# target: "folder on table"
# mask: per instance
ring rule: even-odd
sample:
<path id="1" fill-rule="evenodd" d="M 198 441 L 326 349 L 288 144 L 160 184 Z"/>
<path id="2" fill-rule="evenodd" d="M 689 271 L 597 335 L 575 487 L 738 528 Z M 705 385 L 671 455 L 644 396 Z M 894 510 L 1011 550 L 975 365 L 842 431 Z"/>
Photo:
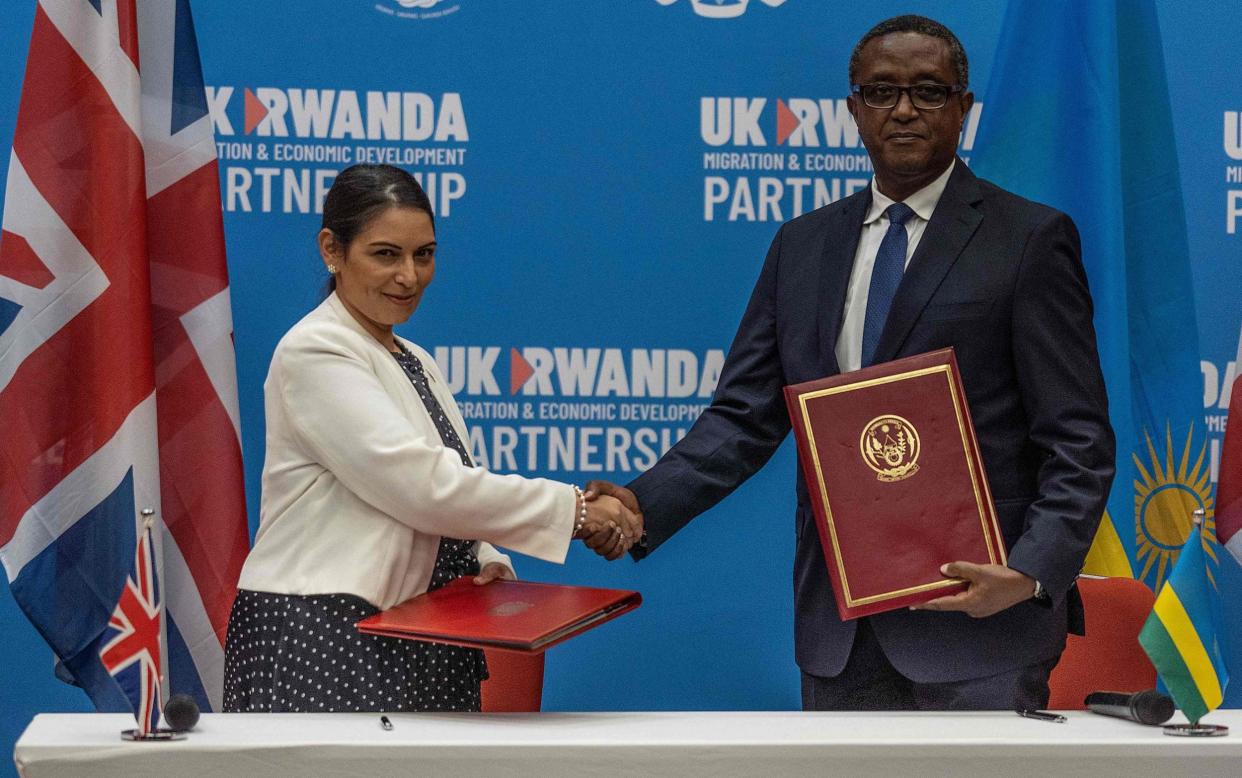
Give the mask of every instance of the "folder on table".
<path id="1" fill-rule="evenodd" d="M 944 349 L 784 388 L 805 478 L 841 618 L 849 619 L 904 607 L 964 589 L 964 582 L 941 575 L 940 565 L 953 561 L 1006 564 L 1005 549 L 953 350 Z"/>
<path id="2" fill-rule="evenodd" d="M 420 595 L 358 622 L 355 627 L 363 633 L 473 647 L 537 653 L 628 612 L 641 605 L 641 596 L 638 592 L 519 581 L 498 580 L 482 586 L 475 585 L 470 576 L 463 576 L 434 591 Z"/>

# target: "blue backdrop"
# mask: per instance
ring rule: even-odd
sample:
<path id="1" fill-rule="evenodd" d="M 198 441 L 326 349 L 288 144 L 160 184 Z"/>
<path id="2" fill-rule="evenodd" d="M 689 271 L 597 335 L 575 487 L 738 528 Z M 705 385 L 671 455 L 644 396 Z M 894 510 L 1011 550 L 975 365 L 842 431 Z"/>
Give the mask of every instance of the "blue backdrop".
<path id="1" fill-rule="evenodd" d="M 318 301 L 324 276 L 313 246 L 317 202 L 334 172 L 355 161 L 394 161 L 420 173 L 436 204 L 440 258 L 436 282 L 403 334 L 436 352 L 474 428 L 471 445 L 490 467 L 581 482 L 601 475 L 627 481 L 687 428 L 706 401 L 770 238 L 782 221 L 866 185 L 870 172 L 845 107 L 847 58 L 854 42 L 875 20 L 910 11 L 932 15 L 957 31 L 971 57 L 972 87 L 984 98 L 1005 5 L 939 0 L 845 4 L 790 0 L 779 6 L 733 0 L 734 18 L 709 18 L 714 2 L 631 0 L 624 2 L 442 0 L 422 9 L 393 0 L 305 0 L 295 4 L 196 3 L 194 12 L 218 145 L 232 288 L 248 501 L 254 527 L 263 453 L 262 380 L 280 335 Z M 646 601 L 641 610 L 550 653 L 544 709 L 790 709 L 798 706 L 798 673 L 792 659 L 791 596 L 793 450 L 787 444 L 760 475 L 641 564 L 607 564 L 576 548 L 564 568 L 518 558 L 522 577 L 640 589 Z M 1242 268 L 1235 220 L 1242 216 L 1242 82 L 1225 78 L 1242 8 L 1159 0 L 1159 11 L 1187 220 L 1213 484 L 1239 329 Z M 35 711 L 86 709 L 85 696 L 52 680 L 52 658 L 5 591 L 0 597 L 0 745 L 6 751 Z M 0 149 L 10 145 L 33 16 L 33 1 L 6 0 L 0 42 Z M 962 154 L 972 154 L 977 113 L 964 134 Z M 1236 686 L 1226 704 L 1242 701 Z"/>

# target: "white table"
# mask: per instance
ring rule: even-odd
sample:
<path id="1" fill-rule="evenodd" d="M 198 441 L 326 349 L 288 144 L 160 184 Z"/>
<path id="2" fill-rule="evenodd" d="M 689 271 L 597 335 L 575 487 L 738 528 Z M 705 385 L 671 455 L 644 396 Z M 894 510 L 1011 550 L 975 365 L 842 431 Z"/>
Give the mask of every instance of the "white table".
<path id="1" fill-rule="evenodd" d="M 788 775 L 909 776 L 1120 776 L 1242 776 L 1242 710 L 1215 711 L 1207 721 L 1231 726 L 1232 734 L 1221 738 L 1173 738 L 1156 729 L 1082 712 L 1070 712 L 1068 724 L 1054 724 L 1025 719 L 1010 713 L 817 713 L 775 712 L 467 714 L 389 714 L 395 728 L 383 732 L 375 714 L 208 714 L 183 742 L 133 743 L 120 740 L 119 730 L 133 726 L 133 718 L 115 714 L 44 714 L 36 717 L 16 744 L 15 759 L 22 776 L 233 776 L 384 776 L 400 774 L 476 776 L 659 775 L 678 776 Z"/>

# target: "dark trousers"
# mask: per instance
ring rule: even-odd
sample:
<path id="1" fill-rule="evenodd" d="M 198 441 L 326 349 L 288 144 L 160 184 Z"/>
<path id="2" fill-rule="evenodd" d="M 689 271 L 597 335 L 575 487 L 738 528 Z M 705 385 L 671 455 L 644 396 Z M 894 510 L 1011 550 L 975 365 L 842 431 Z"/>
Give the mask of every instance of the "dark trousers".
<path id="1" fill-rule="evenodd" d="M 802 674 L 802 710 L 1001 710 L 1038 709 L 1046 706 L 1049 698 L 1048 679 L 1059 658 L 981 678 L 941 683 L 917 683 L 901 675 L 886 658 L 867 618 L 861 618 L 854 644 L 846 666 L 840 674 L 831 678 Z"/>

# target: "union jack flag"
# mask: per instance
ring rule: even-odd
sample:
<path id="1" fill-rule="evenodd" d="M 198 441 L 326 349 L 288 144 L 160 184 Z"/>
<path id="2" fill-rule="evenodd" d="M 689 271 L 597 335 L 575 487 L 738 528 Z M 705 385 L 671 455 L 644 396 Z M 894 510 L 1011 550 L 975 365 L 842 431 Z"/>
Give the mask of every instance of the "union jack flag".
<path id="1" fill-rule="evenodd" d="M 148 556 L 162 589 L 163 690 L 193 695 L 203 710 L 219 709 L 222 693 L 223 637 L 248 539 L 244 499 L 231 316 L 215 150 L 188 0 L 39 0 L 9 163 L 0 246 L 0 525 L 0 556 L 14 597 L 59 658 L 58 672 L 83 687 L 99 710 L 129 711 L 129 700 L 99 657 L 116 633 L 108 625 L 125 589 L 141 527 L 138 506 L 159 507 Z"/>
<path id="2" fill-rule="evenodd" d="M 107 672 L 116 679 L 133 705 L 140 735 L 146 735 L 156 728 L 161 711 L 161 606 L 154 568 L 154 549 L 150 525 L 144 528 L 136 550 L 133 571 L 126 581 L 118 602 L 108 623 L 109 638 L 100 651 L 100 658 Z"/>

